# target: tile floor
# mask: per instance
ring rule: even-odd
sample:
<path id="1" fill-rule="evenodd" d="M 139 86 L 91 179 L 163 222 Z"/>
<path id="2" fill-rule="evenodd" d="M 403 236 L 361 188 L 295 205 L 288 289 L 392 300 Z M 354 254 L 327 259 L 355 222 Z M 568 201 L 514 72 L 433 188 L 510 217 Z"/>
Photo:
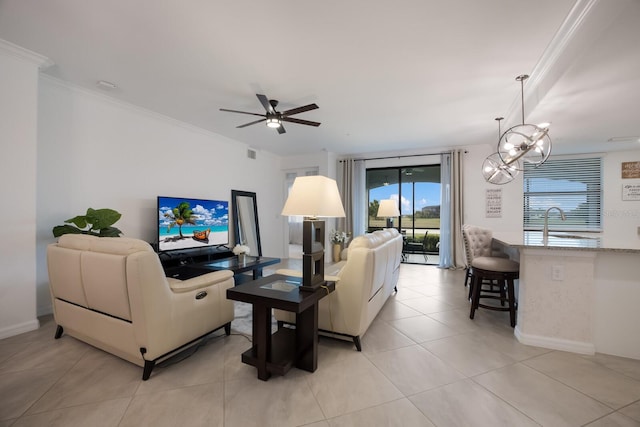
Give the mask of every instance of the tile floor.
<path id="1" fill-rule="evenodd" d="M 481 310 L 473 321 L 468 318 L 467 290 L 462 287 L 463 272 L 441 270 L 431 266 L 402 264 L 397 295 L 392 295 L 362 340 L 363 352 L 356 352 L 350 342 L 321 338 L 318 370 L 313 374 L 293 369 L 285 377 L 275 377 L 266 382 L 257 380 L 255 369 L 240 362 L 240 353 L 250 346 L 246 337 L 240 335 L 213 337 L 189 357 L 173 365 L 155 369 L 149 381 L 142 382 L 140 368 L 64 335 L 61 340 L 53 340 L 55 326 L 50 316 L 42 319 L 41 329 L 0 341 L 0 427 L 17 426 L 242 426 L 554 426 L 640 426 L 640 361 L 604 355 L 585 356 L 520 345 L 514 337 L 505 314 Z"/>

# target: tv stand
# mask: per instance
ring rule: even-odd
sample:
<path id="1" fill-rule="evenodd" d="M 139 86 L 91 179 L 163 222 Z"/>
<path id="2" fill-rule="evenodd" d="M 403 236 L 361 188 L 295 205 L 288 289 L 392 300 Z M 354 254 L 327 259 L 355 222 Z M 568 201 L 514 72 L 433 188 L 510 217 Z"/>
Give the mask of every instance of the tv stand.
<path id="1" fill-rule="evenodd" d="M 205 274 L 213 271 L 224 270 L 230 270 L 234 272 L 235 285 L 240 284 L 252 279 L 256 279 L 262 277 L 263 268 L 280 262 L 280 258 L 256 257 L 247 256 L 244 262 L 239 262 L 237 257 L 227 247 L 223 250 L 216 247 L 205 250 L 187 251 L 189 250 L 161 253 L 159 255 L 166 276 L 181 280 L 185 280 Z M 251 277 L 242 273 L 252 272 Z"/>

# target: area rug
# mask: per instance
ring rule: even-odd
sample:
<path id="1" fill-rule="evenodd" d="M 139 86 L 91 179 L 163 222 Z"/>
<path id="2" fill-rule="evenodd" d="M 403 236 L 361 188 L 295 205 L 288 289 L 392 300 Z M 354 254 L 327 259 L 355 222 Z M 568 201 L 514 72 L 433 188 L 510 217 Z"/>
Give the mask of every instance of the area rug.
<path id="1" fill-rule="evenodd" d="M 231 325 L 232 332 L 234 332 L 249 336 L 252 336 L 252 305 L 244 302 L 234 301 L 234 319 Z M 277 331 L 277 323 L 272 314 L 272 332 Z"/>

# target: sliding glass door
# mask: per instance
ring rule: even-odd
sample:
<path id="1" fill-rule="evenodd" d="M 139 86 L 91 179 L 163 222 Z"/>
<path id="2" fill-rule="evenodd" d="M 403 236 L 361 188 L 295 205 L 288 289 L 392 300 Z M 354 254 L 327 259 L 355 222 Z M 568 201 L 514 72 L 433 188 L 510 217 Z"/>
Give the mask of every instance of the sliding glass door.
<path id="1" fill-rule="evenodd" d="M 380 218 L 376 216 L 380 200 L 391 199 L 397 203 L 401 214 L 399 218 L 394 219 L 394 227 L 399 229 L 408 242 L 422 242 L 427 233 L 427 245 L 430 252 L 437 253 L 440 233 L 440 208 L 441 198 L 440 165 L 422 165 L 424 166 L 401 167 L 366 169 L 366 185 L 369 209 L 367 226 L 369 231 L 384 228 L 386 224 L 386 218 Z"/>

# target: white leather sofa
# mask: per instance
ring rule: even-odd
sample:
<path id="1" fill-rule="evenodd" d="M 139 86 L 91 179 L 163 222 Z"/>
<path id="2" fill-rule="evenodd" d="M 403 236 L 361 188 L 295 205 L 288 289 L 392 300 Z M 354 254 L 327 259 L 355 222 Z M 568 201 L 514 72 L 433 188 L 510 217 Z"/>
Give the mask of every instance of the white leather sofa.
<path id="1" fill-rule="evenodd" d="M 233 302 L 226 299 L 226 289 L 234 286 L 233 273 L 229 271 L 214 272 L 183 281 L 165 277 L 159 258 L 147 242 L 130 238 L 102 238 L 79 234 L 68 234 L 60 237 L 57 243 L 47 247 L 47 261 L 54 316 L 57 327 L 55 338 L 60 338 L 65 333 L 128 361 L 143 367 L 143 380 L 148 379 L 157 361 L 223 327 L 228 335 L 234 314 Z"/>
<path id="2" fill-rule="evenodd" d="M 335 291 L 319 301 L 319 330 L 323 332 L 352 338 L 357 350 L 361 352 L 361 344 L 360 340 L 390 295 L 394 292 L 398 280 L 402 254 L 403 238 L 396 229 L 386 229 L 356 237 L 343 252 L 343 260 L 336 264 L 325 267 L 325 277 L 332 276 L 338 279 Z M 276 320 L 280 323 L 295 323 L 295 315 L 287 311 L 274 310 Z M 287 275 L 289 271 L 281 271 Z"/>

